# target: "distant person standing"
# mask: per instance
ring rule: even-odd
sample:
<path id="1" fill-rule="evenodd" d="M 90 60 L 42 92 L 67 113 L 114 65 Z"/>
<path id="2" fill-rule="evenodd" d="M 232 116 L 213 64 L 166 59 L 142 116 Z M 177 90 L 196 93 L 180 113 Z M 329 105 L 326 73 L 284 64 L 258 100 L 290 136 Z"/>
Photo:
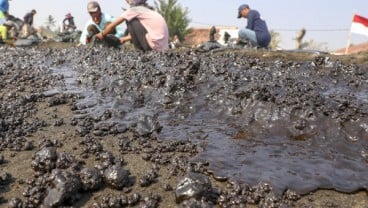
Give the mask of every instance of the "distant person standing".
<path id="1" fill-rule="evenodd" d="M 238 11 L 238 18 L 242 18 L 242 17 L 247 19 L 247 24 L 246 28 L 243 28 L 239 30 L 239 41 L 241 42 L 245 42 L 248 40 L 255 46 L 266 48 L 268 47 L 271 40 L 271 36 L 267 26 L 265 20 L 262 19 L 259 12 L 250 8 L 248 4 L 243 4 L 239 6 Z"/>
<path id="2" fill-rule="evenodd" d="M 34 19 L 34 15 L 37 13 L 35 9 L 32 9 L 31 12 L 27 13 L 23 18 L 24 23 L 21 30 L 20 38 L 27 38 L 32 35 L 36 35 L 37 33 L 37 29 L 33 27 Z"/>
<path id="3" fill-rule="evenodd" d="M 0 25 L 4 24 L 6 22 L 6 18 L 9 14 L 8 12 L 9 8 L 9 4 L 8 0 L 0 0 Z"/>
<path id="4" fill-rule="evenodd" d="M 29 26 L 33 26 L 33 23 L 34 15 L 37 13 L 35 9 L 33 9 L 33 10 L 25 15 L 23 19 L 25 21 L 23 22 L 29 25 Z"/>
<path id="5" fill-rule="evenodd" d="M 168 49 L 169 45 L 169 34 L 167 25 L 165 20 L 158 12 L 154 11 L 151 7 L 147 5 L 146 0 L 126 0 L 130 7 L 129 9 L 125 10 L 121 16 L 117 18 L 114 22 L 106 27 L 102 32 L 97 35 L 97 38 L 101 39 L 102 38 L 117 26 L 125 21 L 127 26 L 128 33 L 129 34 L 119 39 L 122 44 L 127 41 L 131 41 L 137 49 L 145 51 L 153 50 L 160 51 L 164 51 Z"/>

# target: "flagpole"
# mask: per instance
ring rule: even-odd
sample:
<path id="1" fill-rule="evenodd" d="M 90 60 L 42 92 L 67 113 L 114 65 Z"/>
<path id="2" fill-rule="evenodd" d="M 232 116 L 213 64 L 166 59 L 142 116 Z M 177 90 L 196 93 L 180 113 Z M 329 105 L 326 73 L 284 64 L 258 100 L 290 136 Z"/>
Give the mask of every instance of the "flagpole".
<path id="1" fill-rule="evenodd" d="M 349 47 L 350 47 L 351 41 L 351 35 L 352 33 L 350 28 L 348 39 L 346 48 L 345 53 L 345 55 L 347 55 Z M 353 13 L 352 21 L 353 23 L 354 19 L 355 13 L 354 15 Z"/>
<path id="2" fill-rule="evenodd" d="M 347 55 L 349 47 L 350 47 L 351 41 L 351 32 L 350 30 L 349 35 L 346 48 L 345 53 L 345 55 Z"/>

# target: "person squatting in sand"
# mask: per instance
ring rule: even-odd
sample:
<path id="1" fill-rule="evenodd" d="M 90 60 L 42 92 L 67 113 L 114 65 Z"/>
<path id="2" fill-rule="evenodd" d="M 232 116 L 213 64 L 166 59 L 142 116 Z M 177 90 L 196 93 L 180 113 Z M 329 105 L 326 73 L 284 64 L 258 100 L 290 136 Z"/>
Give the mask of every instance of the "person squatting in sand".
<path id="1" fill-rule="evenodd" d="M 122 15 L 109 25 L 102 31 L 98 35 L 97 33 L 97 38 L 102 39 L 110 32 L 116 27 L 121 24 L 125 21 L 126 22 L 128 34 L 120 39 L 120 42 L 123 43 L 127 41 L 131 41 L 136 48 L 145 51 L 153 50 L 158 51 L 166 51 L 169 47 L 169 33 L 167 25 L 165 20 L 158 12 L 154 11 L 151 7 L 147 5 L 146 0 L 126 0 L 130 7 L 130 8 L 124 11 Z"/>

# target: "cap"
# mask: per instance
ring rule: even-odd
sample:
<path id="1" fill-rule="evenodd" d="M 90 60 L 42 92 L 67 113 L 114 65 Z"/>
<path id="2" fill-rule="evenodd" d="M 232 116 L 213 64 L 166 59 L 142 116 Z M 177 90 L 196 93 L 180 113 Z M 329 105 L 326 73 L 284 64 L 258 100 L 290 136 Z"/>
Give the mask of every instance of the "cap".
<path id="1" fill-rule="evenodd" d="M 99 2 L 93 1 L 92 1 L 88 3 L 87 8 L 88 12 L 96 12 L 98 11 L 100 7 L 98 3 Z"/>
<path id="2" fill-rule="evenodd" d="M 238 14 L 237 18 L 241 18 L 242 17 L 241 14 L 242 10 L 246 8 L 249 8 L 249 5 L 245 4 L 243 4 L 239 6 L 238 10 Z"/>
<path id="3" fill-rule="evenodd" d="M 37 13 L 35 9 L 33 9 L 30 11 L 34 14 L 36 14 Z"/>

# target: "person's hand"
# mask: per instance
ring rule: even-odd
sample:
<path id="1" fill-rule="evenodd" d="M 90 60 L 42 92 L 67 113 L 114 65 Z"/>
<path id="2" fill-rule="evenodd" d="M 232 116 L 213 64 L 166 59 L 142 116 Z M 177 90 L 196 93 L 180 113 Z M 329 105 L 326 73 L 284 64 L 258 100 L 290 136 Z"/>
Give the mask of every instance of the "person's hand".
<path id="1" fill-rule="evenodd" d="M 130 34 L 126 36 L 120 38 L 120 43 L 122 43 L 122 44 L 126 42 L 127 41 L 131 40 L 131 38 Z"/>
<path id="2" fill-rule="evenodd" d="M 97 34 L 96 33 L 95 37 L 100 40 L 101 40 L 105 37 L 103 37 L 103 32 L 101 32 Z"/>
<path id="3" fill-rule="evenodd" d="M 121 42 L 122 44 L 126 41 L 124 37 L 123 37 L 118 40 L 120 40 L 120 44 Z"/>

